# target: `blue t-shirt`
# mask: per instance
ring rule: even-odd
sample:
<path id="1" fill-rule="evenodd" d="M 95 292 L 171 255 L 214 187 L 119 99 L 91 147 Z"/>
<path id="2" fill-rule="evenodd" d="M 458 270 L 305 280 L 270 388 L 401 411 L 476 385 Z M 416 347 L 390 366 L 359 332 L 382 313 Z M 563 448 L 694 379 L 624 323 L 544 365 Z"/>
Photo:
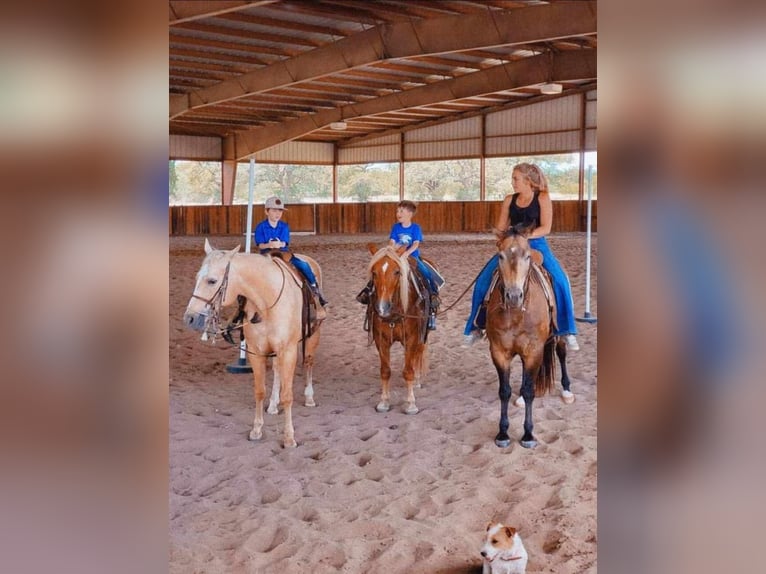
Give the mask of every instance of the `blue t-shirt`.
<path id="1" fill-rule="evenodd" d="M 419 225 L 411 222 L 409 227 L 405 227 L 400 223 L 398 222 L 393 225 L 389 238 L 394 240 L 397 244 L 409 246 L 416 241 L 423 242 L 423 237 L 421 229 Z M 419 249 L 416 249 L 411 255 L 417 258 L 419 257 Z"/>
<path id="2" fill-rule="evenodd" d="M 275 239 L 285 243 L 285 247 L 279 249 L 283 251 L 289 251 L 290 232 L 288 224 L 282 220 L 278 221 L 276 227 L 272 227 L 267 218 L 258 224 L 254 232 L 254 236 L 256 245 L 269 242 L 271 240 Z M 269 248 L 259 250 L 261 254 L 268 252 Z"/>

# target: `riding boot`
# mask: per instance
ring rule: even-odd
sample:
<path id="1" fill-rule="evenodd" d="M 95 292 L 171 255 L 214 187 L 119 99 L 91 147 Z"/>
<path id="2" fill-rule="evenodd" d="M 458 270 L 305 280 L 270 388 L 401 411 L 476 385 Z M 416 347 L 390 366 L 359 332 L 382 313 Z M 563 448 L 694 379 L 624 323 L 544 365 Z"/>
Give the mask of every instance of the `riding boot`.
<path id="1" fill-rule="evenodd" d="M 436 315 L 440 302 L 438 294 L 431 292 L 430 295 L 430 312 L 428 322 L 428 330 L 436 330 Z"/>
<path id="2" fill-rule="evenodd" d="M 357 301 L 362 304 L 367 305 L 370 303 L 370 298 L 372 290 L 372 282 L 370 281 L 360 292 L 356 297 Z"/>
<path id="3" fill-rule="evenodd" d="M 319 302 L 322 307 L 327 306 L 328 302 L 324 297 L 320 289 L 315 283 L 310 286 L 312 292 Z"/>

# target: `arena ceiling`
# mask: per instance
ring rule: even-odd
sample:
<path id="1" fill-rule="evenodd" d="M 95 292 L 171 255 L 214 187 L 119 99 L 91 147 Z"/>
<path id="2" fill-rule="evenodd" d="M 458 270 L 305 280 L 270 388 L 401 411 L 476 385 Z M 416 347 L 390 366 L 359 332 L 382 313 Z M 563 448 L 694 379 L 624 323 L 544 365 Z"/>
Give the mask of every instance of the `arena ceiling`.
<path id="1" fill-rule="evenodd" d="M 264 0 L 256 1 L 169 1 L 169 42 L 170 134 L 222 137 L 224 153 L 227 159 L 243 159 L 268 147 L 291 140 L 334 143 L 339 147 L 371 138 L 596 88 L 597 21 L 595 1 L 417 0 Z M 540 95 L 540 85 L 553 82 L 564 86 L 561 95 Z M 331 129 L 332 123 L 345 123 L 344 130 Z"/>

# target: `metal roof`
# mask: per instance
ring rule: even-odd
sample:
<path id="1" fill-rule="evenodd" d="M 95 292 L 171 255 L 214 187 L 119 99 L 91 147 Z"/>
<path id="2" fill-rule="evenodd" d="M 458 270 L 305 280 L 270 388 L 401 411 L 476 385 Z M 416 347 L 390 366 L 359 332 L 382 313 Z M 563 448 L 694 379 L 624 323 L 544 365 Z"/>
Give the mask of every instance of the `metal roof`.
<path id="1" fill-rule="evenodd" d="M 170 134 L 222 137 L 225 158 L 242 159 L 285 141 L 330 142 L 341 147 L 370 138 L 550 98 L 540 94 L 540 84 L 554 82 L 563 85 L 562 95 L 596 88 L 596 1 L 410 0 L 263 0 L 259 1 L 169 1 L 169 38 Z M 331 124 L 343 122 L 344 130 L 331 129 Z"/>

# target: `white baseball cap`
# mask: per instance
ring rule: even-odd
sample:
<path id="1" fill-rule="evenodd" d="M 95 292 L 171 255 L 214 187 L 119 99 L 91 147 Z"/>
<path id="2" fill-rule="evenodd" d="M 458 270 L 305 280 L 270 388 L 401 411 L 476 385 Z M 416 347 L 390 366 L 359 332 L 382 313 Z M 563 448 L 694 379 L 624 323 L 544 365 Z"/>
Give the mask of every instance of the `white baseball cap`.
<path id="1" fill-rule="evenodd" d="M 266 199 L 265 204 L 265 209 L 287 210 L 287 209 L 281 199 L 276 196 L 273 196 Z"/>

